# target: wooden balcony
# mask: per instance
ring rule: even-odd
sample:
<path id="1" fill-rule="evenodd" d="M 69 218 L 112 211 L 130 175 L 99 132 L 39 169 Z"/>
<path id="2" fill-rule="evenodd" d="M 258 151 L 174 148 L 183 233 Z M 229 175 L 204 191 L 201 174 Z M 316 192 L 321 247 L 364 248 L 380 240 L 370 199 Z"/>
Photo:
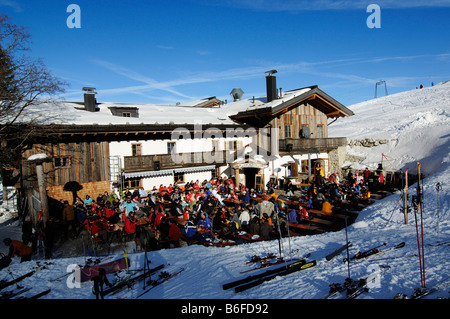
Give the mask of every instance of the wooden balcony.
<path id="1" fill-rule="evenodd" d="M 208 152 L 203 153 L 201 152 L 178 154 L 179 158 L 175 162 L 171 154 L 153 155 L 131 156 L 124 156 L 124 173 L 144 171 L 161 170 L 186 167 L 202 166 L 212 164 L 217 164 L 231 162 L 236 158 L 236 153 L 232 154 L 228 151 L 219 151 L 221 156 L 218 161 L 210 160 L 207 159 Z"/>
<path id="2" fill-rule="evenodd" d="M 328 152 L 342 146 L 346 146 L 348 140 L 344 137 L 338 137 L 336 138 L 288 138 L 279 140 L 279 150 L 280 154 L 292 152 L 293 153 L 309 153 Z"/>
<path id="3" fill-rule="evenodd" d="M 132 156 L 124 156 L 124 172 L 134 172 L 160 170 L 187 167 L 202 166 L 212 164 L 217 164 L 232 163 L 238 158 L 245 158 L 244 149 L 240 149 L 234 152 L 226 151 L 219 151 L 219 160 L 214 160 L 214 154 L 198 152 L 179 154 L 180 160 L 174 161 L 171 154 Z M 332 138 L 314 139 L 310 138 L 302 139 L 297 139 L 289 138 L 287 139 L 279 140 L 279 153 L 283 155 L 289 153 L 308 153 L 327 152 L 342 146 L 346 146 L 346 138 Z M 207 160 L 207 155 L 211 155 L 213 159 Z M 289 143 L 293 147 L 289 152 L 288 148 Z"/>

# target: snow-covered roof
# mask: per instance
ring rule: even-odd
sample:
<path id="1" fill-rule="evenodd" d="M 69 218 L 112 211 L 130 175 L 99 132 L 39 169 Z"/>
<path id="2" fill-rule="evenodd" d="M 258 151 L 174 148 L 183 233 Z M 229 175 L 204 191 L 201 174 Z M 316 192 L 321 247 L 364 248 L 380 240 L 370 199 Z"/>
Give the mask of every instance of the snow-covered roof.
<path id="1" fill-rule="evenodd" d="M 79 102 L 57 101 L 47 102 L 43 102 L 29 106 L 20 121 L 26 122 L 32 119 L 38 119 L 39 123 L 43 125 L 57 124 L 60 125 L 88 125 L 92 124 L 105 125 L 144 124 L 193 124 L 199 122 L 209 124 L 215 124 L 230 125 L 237 124 L 229 117 L 243 111 L 269 107 L 273 108 L 312 89 L 310 88 L 304 88 L 283 93 L 283 97 L 267 103 L 265 97 L 251 98 L 231 102 L 217 106 L 209 107 L 198 107 L 198 105 L 209 99 L 203 99 L 177 105 L 147 104 L 127 104 L 121 103 L 101 102 L 97 104 L 97 112 L 90 112 L 85 110 L 83 104 Z M 139 117 L 122 117 L 112 115 L 111 108 L 132 108 L 138 108 Z"/>

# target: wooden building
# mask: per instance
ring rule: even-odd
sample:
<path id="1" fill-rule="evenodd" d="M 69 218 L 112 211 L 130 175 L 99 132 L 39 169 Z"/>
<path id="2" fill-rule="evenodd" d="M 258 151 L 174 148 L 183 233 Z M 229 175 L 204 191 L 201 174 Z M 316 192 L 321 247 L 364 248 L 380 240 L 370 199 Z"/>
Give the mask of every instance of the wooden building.
<path id="1" fill-rule="evenodd" d="M 351 116 L 353 112 L 315 86 L 279 93 L 276 87 L 276 76 L 272 73 L 266 77 L 267 97 L 242 99 L 241 95 L 232 102 L 226 103 L 212 97 L 190 103 L 173 105 L 136 105 L 105 103 L 98 103 L 92 90 L 86 93 L 85 103 L 60 102 L 51 104 L 43 103 L 29 111 L 44 114 L 48 120 L 41 123 L 42 131 L 36 130 L 29 148 L 23 155 L 15 173 L 22 176 L 17 186 L 23 189 L 36 189 L 33 164 L 27 162 L 28 156 L 39 153 L 46 153 L 50 161 L 43 164 L 48 194 L 55 199 L 71 199 L 72 193 L 63 189 L 65 184 L 76 181 L 82 186 L 77 194 L 82 198 L 87 194 L 95 198 L 99 193 L 111 192 L 114 185 L 142 187 L 149 191 L 153 186 L 179 181 L 184 182 L 198 179 L 207 180 L 219 175 L 236 178 L 236 183 L 242 183 L 251 188 L 262 188 L 270 178 L 289 179 L 299 183 L 308 178 L 317 163 L 321 163 L 328 172 L 339 169 L 339 163 L 332 158 L 338 149 L 346 148 L 346 138 L 328 138 L 328 121 L 335 118 Z"/>

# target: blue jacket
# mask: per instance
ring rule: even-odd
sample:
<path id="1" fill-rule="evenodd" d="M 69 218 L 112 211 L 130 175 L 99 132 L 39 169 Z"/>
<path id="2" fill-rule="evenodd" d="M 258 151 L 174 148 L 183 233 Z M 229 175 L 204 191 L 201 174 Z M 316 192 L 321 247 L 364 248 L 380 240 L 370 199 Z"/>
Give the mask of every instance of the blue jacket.
<path id="1" fill-rule="evenodd" d="M 298 224 L 297 218 L 297 216 L 298 218 L 297 213 L 295 209 L 292 209 L 289 213 L 288 217 L 288 221 L 291 223 Z"/>
<path id="2" fill-rule="evenodd" d="M 131 212 L 135 210 L 133 209 L 137 206 L 136 205 L 133 201 L 129 202 L 129 203 L 125 201 L 122 205 L 122 206 L 125 211 L 127 215 Z"/>
<path id="3" fill-rule="evenodd" d="M 195 225 L 190 221 L 189 221 L 185 224 L 184 228 L 186 237 L 188 238 L 192 237 L 197 233 L 197 229 Z"/>
<path id="4" fill-rule="evenodd" d="M 200 219 L 197 224 L 197 225 L 202 226 L 205 228 L 209 228 L 207 229 L 212 230 L 212 225 L 211 221 L 207 215 L 205 218 L 206 219 Z"/>

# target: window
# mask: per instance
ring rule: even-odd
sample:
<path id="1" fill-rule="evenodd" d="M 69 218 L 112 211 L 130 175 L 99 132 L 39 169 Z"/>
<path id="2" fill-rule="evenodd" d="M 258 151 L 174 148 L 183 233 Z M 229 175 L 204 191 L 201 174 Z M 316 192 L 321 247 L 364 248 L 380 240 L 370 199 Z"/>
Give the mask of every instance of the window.
<path id="1" fill-rule="evenodd" d="M 219 151 L 219 141 L 217 140 L 212 140 L 212 151 L 216 151 L 215 152 Z"/>
<path id="2" fill-rule="evenodd" d="M 55 157 L 54 160 L 54 167 L 57 168 L 63 168 L 70 167 L 71 163 L 70 157 L 66 156 L 67 157 Z"/>
<path id="3" fill-rule="evenodd" d="M 132 156 L 138 156 L 142 155 L 142 146 L 139 142 L 139 144 L 132 144 Z"/>
<path id="4" fill-rule="evenodd" d="M 122 117 L 131 117 L 131 112 L 122 112 Z"/>
<path id="5" fill-rule="evenodd" d="M 286 125 L 285 128 L 285 138 L 291 138 L 291 127 L 290 125 Z"/>
<path id="6" fill-rule="evenodd" d="M 124 188 L 128 188 L 132 189 L 133 188 L 137 188 L 141 187 L 141 179 L 137 178 L 127 179 L 124 182 Z"/>
<path id="7" fill-rule="evenodd" d="M 170 154 L 174 153 L 175 151 L 175 147 L 176 143 L 174 142 L 168 142 L 167 145 L 167 153 Z"/>
<path id="8" fill-rule="evenodd" d="M 173 176 L 174 180 L 174 183 L 184 183 L 185 179 L 185 174 L 183 172 L 175 173 L 175 171 Z"/>
<path id="9" fill-rule="evenodd" d="M 317 125 L 317 134 L 316 138 L 323 138 L 323 125 Z"/>
<path id="10" fill-rule="evenodd" d="M 235 141 L 225 141 L 224 144 L 224 150 L 237 150 L 237 141 L 233 140 Z"/>

